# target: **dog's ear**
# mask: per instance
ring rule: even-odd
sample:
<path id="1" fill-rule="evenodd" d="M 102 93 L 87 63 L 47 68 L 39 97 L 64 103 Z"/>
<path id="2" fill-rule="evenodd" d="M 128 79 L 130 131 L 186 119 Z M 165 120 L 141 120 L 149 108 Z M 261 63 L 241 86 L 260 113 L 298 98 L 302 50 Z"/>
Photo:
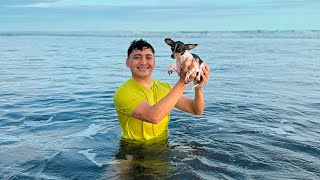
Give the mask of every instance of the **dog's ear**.
<path id="1" fill-rule="evenodd" d="M 166 38 L 165 41 L 165 43 L 169 45 L 169 46 L 173 46 L 174 42 L 172 39 L 168 38 Z"/>
<path id="2" fill-rule="evenodd" d="M 185 47 L 185 49 L 190 50 L 196 47 L 198 44 L 186 44 Z"/>

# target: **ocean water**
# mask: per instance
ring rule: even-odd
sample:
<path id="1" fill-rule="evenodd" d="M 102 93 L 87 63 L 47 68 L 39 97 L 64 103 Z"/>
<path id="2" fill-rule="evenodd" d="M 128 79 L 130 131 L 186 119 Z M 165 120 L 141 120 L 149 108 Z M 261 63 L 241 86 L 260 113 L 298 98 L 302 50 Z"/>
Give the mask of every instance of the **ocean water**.
<path id="1" fill-rule="evenodd" d="M 246 31 L 242 32 L 73 32 L 56 32 L 0 33 L 0 179 L 320 179 L 320 31 Z M 169 125 L 169 138 L 163 141 L 140 144 L 121 141 L 121 132 L 113 102 L 113 94 L 117 87 L 131 76 L 130 71 L 125 67 L 126 51 L 132 39 L 144 38 L 155 47 L 157 65 L 153 74 L 156 79 L 169 82 L 173 84 L 178 80 L 176 75 L 167 76 L 167 68 L 175 61 L 170 58 L 170 49 L 163 41 L 167 37 L 186 42 L 199 44 L 192 52 L 197 54 L 210 65 L 211 77 L 204 90 L 205 98 L 205 114 L 200 116 L 193 116 L 175 109 L 171 113 L 171 119 Z M 191 86 L 184 93 L 193 98 Z"/>

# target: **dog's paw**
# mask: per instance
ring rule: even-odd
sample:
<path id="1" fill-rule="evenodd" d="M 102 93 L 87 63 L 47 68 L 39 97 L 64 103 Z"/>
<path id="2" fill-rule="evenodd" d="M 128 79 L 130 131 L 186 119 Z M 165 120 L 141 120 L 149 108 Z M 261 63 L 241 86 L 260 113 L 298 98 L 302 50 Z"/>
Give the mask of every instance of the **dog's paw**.
<path id="1" fill-rule="evenodd" d="M 184 84 L 188 84 L 189 82 L 189 80 L 184 80 Z"/>

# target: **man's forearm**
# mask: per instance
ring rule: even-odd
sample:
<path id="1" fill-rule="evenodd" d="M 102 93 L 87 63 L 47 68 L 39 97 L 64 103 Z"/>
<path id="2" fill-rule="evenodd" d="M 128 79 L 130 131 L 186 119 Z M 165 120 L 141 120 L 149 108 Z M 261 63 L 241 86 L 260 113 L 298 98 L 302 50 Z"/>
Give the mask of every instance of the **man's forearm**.
<path id="1" fill-rule="evenodd" d="M 201 115 L 204 111 L 204 99 L 202 87 L 201 89 L 197 89 L 196 87 L 195 92 L 195 96 L 193 101 L 192 102 L 192 106 L 194 114 L 199 115 Z"/>
<path id="2" fill-rule="evenodd" d="M 182 95 L 187 86 L 188 85 L 184 84 L 183 80 L 179 80 L 176 84 L 167 95 L 163 98 L 157 103 L 147 108 L 148 113 L 148 121 L 154 123 L 159 123 L 162 119 L 164 117 L 168 114 L 170 113 L 170 112 L 175 106 L 178 101 Z"/>

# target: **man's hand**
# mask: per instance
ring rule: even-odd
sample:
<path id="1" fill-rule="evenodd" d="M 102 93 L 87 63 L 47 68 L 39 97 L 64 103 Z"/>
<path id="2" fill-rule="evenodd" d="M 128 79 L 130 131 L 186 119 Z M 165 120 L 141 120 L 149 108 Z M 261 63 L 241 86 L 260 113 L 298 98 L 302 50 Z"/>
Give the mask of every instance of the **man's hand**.
<path id="1" fill-rule="evenodd" d="M 187 72 L 197 66 L 197 62 L 196 59 L 191 60 L 190 57 L 187 57 L 184 62 L 183 65 L 182 69 L 179 75 L 180 77 L 180 81 L 184 82 L 186 77 Z M 196 76 L 196 73 L 194 73 L 189 77 L 189 81 L 188 84 L 194 80 Z"/>
<path id="2" fill-rule="evenodd" d="M 202 80 L 196 88 L 197 89 L 202 89 L 204 85 L 208 82 L 210 75 L 210 70 L 208 65 L 206 63 L 202 69 L 201 75 L 202 79 Z M 194 84 L 197 84 L 198 83 L 195 79 L 194 82 Z"/>

